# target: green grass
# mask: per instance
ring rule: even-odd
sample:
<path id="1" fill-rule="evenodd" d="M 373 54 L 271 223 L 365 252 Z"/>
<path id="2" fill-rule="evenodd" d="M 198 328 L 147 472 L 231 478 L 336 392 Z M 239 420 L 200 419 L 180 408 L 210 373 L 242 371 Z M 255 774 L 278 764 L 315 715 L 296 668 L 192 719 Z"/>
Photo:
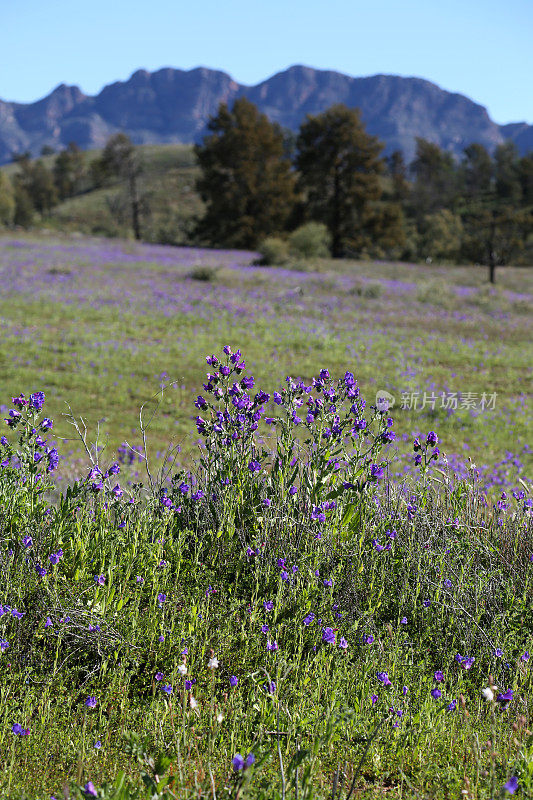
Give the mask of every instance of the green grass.
<path id="1" fill-rule="evenodd" d="M 166 393 L 148 436 L 153 456 L 173 441 L 181 445 L 184 464 L 197 455 L 193 400 L 203 380 L 205 354 L 227 342 L 245 347 L 248 361 L 260 385 L 267 388 L 288 374 L 310 378 L 323 363 L 337 375 L 352 370 L 369 400 L 382 388 L 396 395 L 395 415 L 398 432 L 409 438 L 414 433 L 438 425 L 444 451 L 451 457 L 492 467 L 509 451 L 522 460 L 527 474 L 532 455 L 522 450 L 531 439 L 531 416 L 527 388 L 531 378 L 531 297 L 533 293 L 533 273 L 528 269 L 502 268 L 496 291 L 488 290 L 484 269 L 348 261 L 293 264 L 301 271 L 246 267 L 254 257 L 206 250 L 178 252 L 102 240 L 23 236 L 16 248 L 5 235 L 0 264 L 6 276 L 0 301 L 2 392 L 0 403 L 8 403 L 10 395 L 41 388 L 47 393 L 59 436 L 71 437 L 71 430 L 62 417 L 67 402 L 75 414 L 83 414 L 93 435 L 100 421 L 101 443 L 107 442 L 109 459 L 123 439 L 139 444 L 138 419 L 140 406 L 158 392 L 160 383 L 176 382 Z M 465 409 L 449 414 L 439 407 L 413 411 L 399 408 L 402 391 L 497 393 L 496 407 L 474 417 Z M 80 474 L 78 443 L 63 444 L 65 475 Z M 514 486 L 521 471 L 511 466 L 502 470 Z M 194 280 L 195 271 L 205 272 L 210 280 Z M 380 286 L 379 297 L 373 297 L 372 286 Z"/>
<path id="2" fill-rule="evenodd" d="M 531 270 L 501 269 L 497 290 L 488 289 L 483 269 L 348 261 L 291 262 L 288 269 L 254 267 L 254 254 L 154 247 L 115 240 L 7 234 L 0 239 L 0 354 L 2 418 L 8 416 L 12 396 L 42 389 L 60 455 L 61 482 L 41 495 L 36 478 L 46 460 L 34 461 L 33 417 L 21 439 L 6 427 L 9 446 L 0 445 L 0 625 L 2 670 L 0 674 L 0 796 L 14 800 L 59 797 L 66 785 L 76 799 L 90 780 L 104 800 L 163 797 L 268 800 L 291 798 L 336 799 L 358 798 L 496 798 L 511 775 L 519 779 L 518 797 L 533 797 L 531 676 L 533 533 L 524 500 L 531 496 L 531 412 L 527 390 L 531 377 Z M 348 444 L 336 452 L 317 432 L 312 447 L 300 428 L 260 426 L 254 445 L 248 437 L 231 446 L 212 437 L 204 450 L 194 423 L 196 395 L 204 392 L 207 355 L 227 344 L 241 347 L 256 389 L 277 390 L 288 373 L 310 381 L 325 366 L 334 378 L 353 371 L 367 404 L 368 431 L 383 424 L 369 410 L 377 391 L 497 392 L 496 408 L 479 413 L 392 409 L 397 440 L 381 452 L 373 438 L 371 461 L 390 460 L 390 482 L 361 484 L 370 467 Z M 157 392 L 161 383 L 168 384 L 147 434 L 154 488 L 139 461 L 105 480 L 101 492 L 92 491 L 88 458 L 64 415 L 66 403 L 87 421 L 89 444 L 100 428 L 100 464 L 107 469 L 123 439 L 140 446 L 139 408 Z M 436 430 L 450 464 L 432 462 L 427 475 L 413 471 L 412 435 Z M 508 710 L 483 700 L 480 691 L 491 683 L 514 693 Z M 469 456 L 487 471 L 479 477 L 490 499 L 477 489 L 475 470 L 462 482 L 453 477 Z M 168 480 L 157 472 L 169 441 L 182 447 Z M 177 488 L 191 467 L 206 499 L 197 501 Z M 523 490 L 526 496 L 500 511 L 493 506 L 503 487 Z M 231 758 L 254 752 L 256 765 L 234 775 Z M 347 650 L 322 640 L 325 626 L 347 640 Z M 311 509 L 334 498 L 337 504 L 320 523 Z M 154 771 L 172 777 L 172 794 L 155 787 Z M 162 488 L 178 510 L 166 511 L 161 502 Z M 455 654 L 475 658 L 469 669 L 460 667 Z M 19 451 L 23 473 L 11 466 L 13 449 Z M 247 467 L 253 456 L 264 468 L 256 475 Z M 284 418 L 280 406 L 269 403 L 267 414 Z M 30 731 L 27 737 L 12 733 L 15 722 Z M 381 684 L 376 673 L 388 672 L 392 687 Z M 118 481 L 126 493 L 119 499 L 111 491 Z M 277 684 L 273 695 L 263 688 L 271 679 Z M 211 652 L 220 664 L 209 669 Z"/>
<path id="3" fill-rule="evenodd" d="M 33 453 L 42 449 L 32 432 L 41 418 L 31 413 L 2 446 L 2 461 L 18 448 L 22 468 L 3 465 L 0 474 L 1 639 L 5 668 L 0 675 L 1 797 L 34 799 L 60 794 L 66 784 L 78 799 L 90 780 L 101 798 L 120 800 L 163 797 L 274 800 L 284 797 L 324 800 L 335 797 L 453 798 L 464 796 L 480 799 L 504 796 L 503 784 L 513 775 L 519 782 L 521 798 L 533 796 L 532 675 L 527 653 L 533 649 L 531 606 L 531 516 L 514 499 L 504 512 L 488 508 L 471 482 L 451 482 L 432 489 L 433 467 L 422 473 L 407 495 L 393 484 L 371 482 L 352 488 L 369 474 L 365 453 L 377 464 L 386 453 L 375 436 L 386 428 L 386 419 L 357 404 L 373 435 L 333 444 L 320 435 L 338 412 L 341 421 L 352 416 L 342 383 L 332 382 L 337 408 L 308 432 L 312 441 L 301 447 L 291 417 L 301 395 L 298 389 L 273 410 L 277 418 L 275 453 L 263 452 L 251 433 L 230 446 L 210 427 L 196 478 L 205 495 L 201 501 L 179 488 L 183 473 L 167 489 L 175 510 L 165 510 L 159 490 L 135 488 L 115 498 L 111 487 L 124 476 L 111 475 L 97 493 L 85 481 L 54 500 L 38 488 L 47 478 Z M 481 690 L 494 683 L 513 694 L 508 705 L 483 700 Z M 231 758 L 253 752 L 256 763 L 244 772 L 232 772 Z M 336 503 L 320 521 L 309 512 L 334 496 Z M 262 459 L 263 471 L 253 474 L 248 467 L 251 456 Z M 170 793 L 159 783 L 164 772 L 173 780 Z M 226 401 L 236 373 L 222 384 Z M 30 731 L 26 737 L 11 732 L 15 723 Z M 473 660 L 463 669 L 456 653 Z"/>

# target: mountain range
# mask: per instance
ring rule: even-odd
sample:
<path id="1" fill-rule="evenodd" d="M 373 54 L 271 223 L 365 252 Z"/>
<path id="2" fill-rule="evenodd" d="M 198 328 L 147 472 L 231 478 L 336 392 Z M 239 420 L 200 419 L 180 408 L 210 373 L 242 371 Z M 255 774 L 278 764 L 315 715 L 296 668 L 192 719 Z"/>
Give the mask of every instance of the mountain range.
<path id="1" fill-rule="evenodd" d="M 60 85 L 44 98 L 29 104 L 0 101 L 0 164 L 9 161 L 13 153 L 28 151 L 37 156 L 45 144 L 59 150 L 74 140 L 82 149 L 101 148 L 112 133 L 124 130 L 136 144 L 189 143 L 202 140 L 209 117 L 215 114 L 221 101 L 230 104 L 244 95 L 272 120 L 295 131 L 307 114 L 318 114 L 337 102 L 359 108 L 368 132 L 377 136 L 386 144 L 385 153 L 402 150 L 408 162 L 414 157 L 416 136 L 422 137 L 459 156 L 469 143 L 479 142 L 491 150 L 506 140 L 512 140 L 522 154 L 533 150 L 533 126 L 523 122 L 499 125 L 491 120 L 486 109 L 463 95 L 449 92 L 422 78 L 381 75 L 355 78 L 341 73 L 295 65 L 254 86 L 240 85 L 225 72 L 201 67 L 187 71 L 167 67 L 154 72 L 139 69 L 127 80 L 106 85 L 96 96 L 87 96 L 76 86 Z"/>

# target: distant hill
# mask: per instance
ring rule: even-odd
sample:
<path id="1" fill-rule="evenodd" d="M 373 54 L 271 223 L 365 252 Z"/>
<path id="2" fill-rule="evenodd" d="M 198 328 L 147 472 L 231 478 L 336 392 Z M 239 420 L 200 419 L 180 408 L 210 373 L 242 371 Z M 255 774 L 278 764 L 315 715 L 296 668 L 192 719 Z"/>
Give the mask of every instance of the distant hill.
<path id="1" fill-rule="evenodd" d="M 279 73 L 255 86 L 240 85 L 224 72 L 203 68 L 187 71 L 167 68 L 151 73 L 142 69 L 136 72 L 126 81 L 111 83 L 95 96 L 84 95 L 78 87 L 61 84 L 45 98 L 30 104 L 0 101 L 0 164 L 9 161 L 13 152 L 29 151 L 36 156 L 45 144 L 60 150 L 72 140 L 84 149 L 101 148 L 109 136 L 118 131 L 126 131 L 136 144 L 190 143 L 202 139 L 209 116 L 215 114 L 220 103 L 246 96 L 274 121 L 295 131 L 307 113 L 318 114 L 336 102 L 360 108 L 367 130 L 384 141 L 388 153 L 400 148 L 409 162 L 415 153 L 415 136 L 420 136 L 457 155 L 471 142 L 480 142 L 490 150 L 507 139 L 514 141 L 522 154 L 533 149 L 533 126 L 525 123 L 498 125 L 491 120 L 486 109 L 463 95 L 446 91 L 426 80 L 388 75 L 355 78 L 337 72 L 320 70 L 298 65 Z"/>

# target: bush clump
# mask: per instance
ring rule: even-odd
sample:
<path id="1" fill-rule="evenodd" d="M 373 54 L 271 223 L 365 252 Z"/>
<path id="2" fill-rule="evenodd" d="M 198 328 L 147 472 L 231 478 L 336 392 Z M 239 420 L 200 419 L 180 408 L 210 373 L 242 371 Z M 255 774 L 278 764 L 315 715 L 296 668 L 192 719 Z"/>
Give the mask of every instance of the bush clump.
<path id="1" fill-rule="evenodd" d="M 218 272 L 220 268 L 215 266 L 196 264 L 191 270 L 188 276 L 189 277 L 194 280 L 205 282 L 213 282 L 216 278 Z"/>
<path id="2" fill-rule="evenodd" d="M 350 291 L 350 293 L 368 299 L 378 299 L 383 294 L 383 285 L 378 282 L 372 282 L 367 284 L 356 284 Z"/>
<path id="3" fill-rule="evenodd" d="M 303 258 L 326 258 L 330 256 L 331 237 L 327 228 L 323 223 L 313 222 L 308 222 L 292 232 L 289 238 L 289 251 L 291 255 Z"/>
<path id="4" fill-rule="evenodd" d="M 260 264 L 267 266 L 277 266 L 285 264 L 288 260 L 289 254 L 287 242 L 279 237 L 269 236 L 261 242 L 258 250 L 261 256 Z"/>

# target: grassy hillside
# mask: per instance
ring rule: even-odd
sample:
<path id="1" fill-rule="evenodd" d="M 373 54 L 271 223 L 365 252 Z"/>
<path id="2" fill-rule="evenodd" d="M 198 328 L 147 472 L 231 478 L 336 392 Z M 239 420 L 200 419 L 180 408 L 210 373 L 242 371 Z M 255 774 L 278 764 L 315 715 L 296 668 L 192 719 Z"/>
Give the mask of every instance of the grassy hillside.
<path id="1" fill-rule="evenodd" d="M 140 182 L 140 188 L 145 208 L 142 226 L 143 240 L 177 244 L 185 242 L 195 216 L 201 215 L 203 205 L 195 190 L 195 181 L 198 174 L 192 146 L 188 145 L 172 145 L 150 146 L 137 147 L 143 170 Z M 73 232 L 110 236 L 130 237 L 131 233 L 121 185 L 117 184 L 106 188 L 89 190 L 57 205 L 45 219 L 35 221 L 36 227 L 54 230 L 60 232 Z M 87 165 L 100 155 L 100 151 L 95 150 L 84 153 Z M 15 163 L 1 168 L 12 177 L 19 168 Z M 55 156 L 47 156 L 42 159 L 49 169 L 53 168 Z"/>

